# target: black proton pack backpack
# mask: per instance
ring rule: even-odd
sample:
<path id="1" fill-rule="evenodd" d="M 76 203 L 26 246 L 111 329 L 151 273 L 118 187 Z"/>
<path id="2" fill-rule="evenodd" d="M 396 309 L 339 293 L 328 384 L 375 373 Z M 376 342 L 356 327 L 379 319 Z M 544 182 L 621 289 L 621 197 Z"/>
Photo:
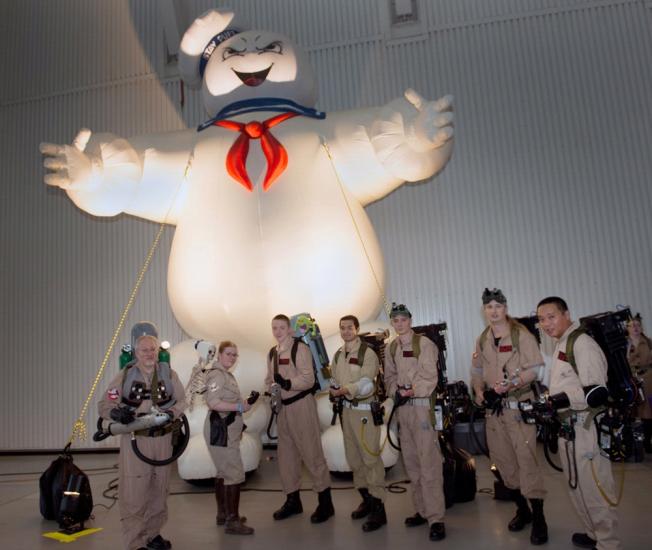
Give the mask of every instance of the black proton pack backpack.
<path id="1" fill-rule="evenodd" d="M 568 338 L 566 354 L 570 364 L 577 373 L 577 368 L 574 357 L 573 348 L 574 342 L 581 333 L 585 333 L 595 340 L 605 355 L 608 365 L 607 384 L 612 402 L 619 408 L 626 409 L 635 404 L 637 396 L 637 387 L 627 360 L 627 340 L 626 323 L 632 317 L 629 308 L 614 312 L 608 312 L 580 318 L 581 328 L 575 331 Z"/>

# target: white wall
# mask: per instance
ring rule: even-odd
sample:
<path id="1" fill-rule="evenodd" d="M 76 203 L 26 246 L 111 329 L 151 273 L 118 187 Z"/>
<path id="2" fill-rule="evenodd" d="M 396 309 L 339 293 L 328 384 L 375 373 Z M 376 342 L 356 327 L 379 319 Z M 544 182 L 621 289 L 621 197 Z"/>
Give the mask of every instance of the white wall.
<path id="1" fill-rule="evenodd" d="M 651 163 L 652 5 L 649 1 L 529 0 L 445 0 L 421 2 L 424 33 L 396 41 L 386 28 L 385 2 L 378 0 L 274 0 L 232 1 L 252 23 L 288 34 L 308 49 L 320 79 L 320 107 L 329 111 L 383 103 L 411 86 L 432 98 L 451 92 L 456 96 L 456 148 L 453 160 L 436 181 L 407 186 L 368 208 L 385 253 L 388 297 L 409 304 L 418 323 L 449 322 L 449 376 L 464 379 L 474 338 L 481 331 L 480 295 L 485 285 L 503 288 L 514 314 L 529 314 L 541 297 L 553 293 L 567 298 L 576 317 L 630 304 L 650 321 L 652 298 L 648 274 L 652 271 Z M 0 331 L 4 362 L 0 398 L 9 413 L 0 437 L 0 449 L 62 448 L 90 386 L 157 226 L 127 217 L 97 220 L 77 210 L 63 193 L 43 186 L 39 141 L 69 142 L 81 126 L 126 136 L 191 126 L 205 117 L 194 94 L 186 90 L 186 105 L 179 107 L 179 82 L 164 62 L 160 5 L 158 1 L 16 0 L 0 3 L 0 51 L 4 51 L 0 89 L 0 158 L 1 304 Z M 132 323 L 143 318 L 157 320 L 163 335 L 174 343 L 184 338 L 170 311 L 166 297 L 167 257 L 174 228 L 169 227 L 119 342 L 123 342 Z M 215 3 L 181 2 L 194 17 Z M 95 403 L 87 420 L 93 431 Z"/>

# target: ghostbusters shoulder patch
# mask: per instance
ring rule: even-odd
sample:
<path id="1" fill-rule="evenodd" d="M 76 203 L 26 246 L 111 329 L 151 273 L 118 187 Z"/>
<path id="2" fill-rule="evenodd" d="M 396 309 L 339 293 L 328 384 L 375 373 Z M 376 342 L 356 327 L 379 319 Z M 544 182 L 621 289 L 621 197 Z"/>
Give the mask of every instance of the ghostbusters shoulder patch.
<path id="1" fill-rule="evenodd" d="M 112 401 L 115 401 L 119 399 L 119 392 L 116 388 L 112 388 L 107 391 L 107 398 Z"/>
<path id="2" fill-rule="evenodd" d="M 219 383 L 213 382 L 207 386 L 207 390 L 210 392 L 214 392 L 218 390 L 220 387 Z"/>

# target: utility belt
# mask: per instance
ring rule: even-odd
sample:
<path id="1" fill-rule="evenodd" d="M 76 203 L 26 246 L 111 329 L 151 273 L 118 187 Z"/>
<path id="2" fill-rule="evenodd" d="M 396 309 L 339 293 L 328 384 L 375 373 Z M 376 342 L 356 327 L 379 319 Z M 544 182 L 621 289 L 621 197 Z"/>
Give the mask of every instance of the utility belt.
<path id="1" fill-rule="evenodd" d="M 177 419 L 171 422 L 162 426 L 154 427 L 146 429 L 133 432 L 135 436 L 148 437 L 161 437 L 166 435 L 174 431 L 179 431 L 181 423 Z"/>
<path id="2" fill-rule="evenodd" d="M 418 397 L 413 397 L 408 399 L 405 403 L 405 405 L 410 406 L 420 406 L 431 407 L 431 398 L 427 397 L 420 398 Z"/>
<path id="3" fill-rule="evenodd" d="M 519 401 L 528 394 L 532 393 L 529 385 L 527 386 L 523 386 L 519 388 L 514 389 L 507 392 L 506 397 L 507 399 L 511 399 Z"/>
<path id="4" fill-rule="evenodd" d="M 503 398 L 503 408 L 514 410 L 520 410 L 519 404 L 520 402 L 516 399 L 505 398 L 504 400 Z"/>
<path id="5" fill-rule="evenodd" d="M 318 389 L 318 385 L 309 389 L 301 391 L 301 392 L 293 396 L 286 399 L 281 400 L 282 404 L 285 406 L 292 404 L 306 397 L 315 393 Z"/>
<path id="6" fill-rule="evenodd" d="M 354 410 L 358 410 L 371 411 L 372 407 L 371 403 L 360 403 L 355 400 L 348 400 L 344 399 L 342 403 L 344 407 L 350 409 Z"/>

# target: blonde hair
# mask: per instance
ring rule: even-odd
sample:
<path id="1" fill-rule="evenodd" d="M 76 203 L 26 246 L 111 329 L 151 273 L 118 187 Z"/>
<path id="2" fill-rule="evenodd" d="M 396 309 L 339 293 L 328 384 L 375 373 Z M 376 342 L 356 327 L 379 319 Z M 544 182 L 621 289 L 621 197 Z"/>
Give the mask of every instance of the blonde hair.
<path id="1" fill-rule="evenodd" d="M 136 339 L 135 346 L 138 347 L 141 341 L 145 340 L 146 339 L 152 340 L 155 344 L 156 348 L 160 346 L 158 338 L 156 336 L 149 334 L 145 334 L 143 335 L 142 335 Z"/>

